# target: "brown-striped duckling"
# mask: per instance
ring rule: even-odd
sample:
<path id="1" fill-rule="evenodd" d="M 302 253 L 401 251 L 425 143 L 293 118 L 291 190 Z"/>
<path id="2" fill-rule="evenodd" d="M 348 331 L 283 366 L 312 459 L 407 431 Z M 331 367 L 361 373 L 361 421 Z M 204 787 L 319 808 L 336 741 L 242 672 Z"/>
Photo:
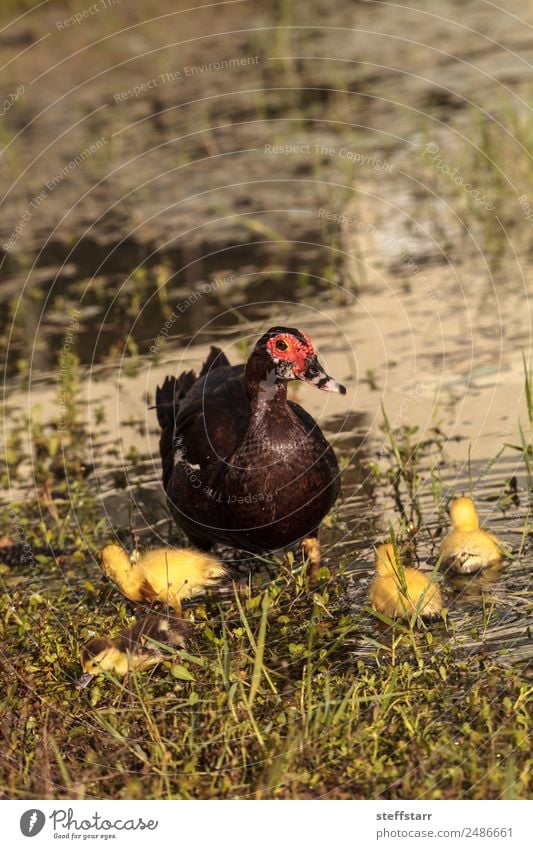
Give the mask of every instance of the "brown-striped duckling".
<path id="1" fill-rule="evenodd" d="M 421 618 L 437 617 L 441 612 L 443 605 L 440 588 L 431 581 L 430 577 L 419 570 L 412 567 L 402 568 L 397 561 L 393 545 L 385 543 L 377 548 L 375 554 L 375 563 L 376 573 L 370 588 L 370 601 L 375 610 L 392 619 L 410 620 L 416 610 Z"/>
<path id="2" fill-rule="evenodd" d="M 181 602 L 201 594 L 229 575 L 227 568 L 215 556 L 190 548 L 177 549 L 171 548 L 158 548 L 146 551 L 133 562 L 121 546 L 114 544 L 105 546 L 101 554 L 101 566 L 103 573 L 114 582 L 125 597 L 135 602 L 152 602 L 156 601 L 174 608 L 177 614 L 181 614 Z"/>
<path id="3" fill-rule="evenodd" d="M 161 644 L 176 649 L 186 649 L 191 628 L 189 623 L 181 619 L 170 620 L 159 616 L 147 616 L 139 620 L 112 639 L 104 637 L 95 637 L 83 646 L 81 653 L 81 661 L 83 673 L 76 683 L 77 690 L 86 687 L 97 674 L 106 672 L 122 678 L 132 670 L 143 670 L 155 667 L 163 660 L 169 658 L 169 652 L 164 650 Z"/>
<path id="4" fill-rule="evenodd" d="M 450 513 L 452 524 L 452 529 L 441 543 L 438 555 L 443 566 L 448 567 L 459 573 L 468 574 L 493 566 L 499 566 L 506 552 L 498 538 L 493 534 L 480 528 L 479 517 L 473 500 L 468 497 L 458 497 L 451 502 Z"/>

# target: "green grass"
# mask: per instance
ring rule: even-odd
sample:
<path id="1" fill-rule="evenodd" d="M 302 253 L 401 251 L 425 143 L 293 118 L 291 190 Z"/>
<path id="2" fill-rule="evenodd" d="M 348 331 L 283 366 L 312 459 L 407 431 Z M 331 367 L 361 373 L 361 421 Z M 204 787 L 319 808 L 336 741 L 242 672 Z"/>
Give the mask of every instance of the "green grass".
<path id="1" fill-rule="evenodd" d="M 477 240 L 483 255 L 492 270 L 499 268 L 504 257 L 513 264 L 513 253 L 524 256 L 531 250 L 531 225 L 519 204 L 520 195 L 529 193 L 527 187 L 531 185 L 532 171 L 531 157 L 527 155 L 533 135 L 533 122 L 530 115 L 512 108 L 502 100 L 496 100 L 491 110 L 492 120 L 474 108 L 466 112 L 466 119 L 455 126 L 458 135 L 447 134 L 434 140 L 431 132 L 426 134 L 428 142 L 434 141 L 441 151 L 442 163 L 452 171 L 458 169 L 464 183 L 478 190 L 486 199 L 488 206 L 480 202 L 446 174 L 441 173 L 423 151 L 421 179 L 436 192 L 437 196 L 446 200 Z M 437 208 L 429 197 L 428 213 L 431 219 Z M 436 232 L 440 232 L 437 215 L 434 221 Z M 451 243 L 448 250 L 453 254 L 454 247 Z M 464 250 L 464 242 L 459 249 Z"/>
<path id="2" fill-rule="evenodd" d="M 10 646 L 9 658 L 2 657 L 4 750 L 0 775 L 0 790 L 5 797 L 102 798 L 306 798 L 326 795 L 333 798 L 521 798 L 527 795 L 527 687 L 517 673 L 481 656 L 461 660 L 421 634 L 374 633 L 378 646 L 373 660 L 357 660 L 355 648 L 367 629 L 362 611 L 343 611 L 343 576 L 331 580 L 313 596 L 304 583 L 282 571 L 275 581 L 244 598 L 218 606 L 212 601 L 196 608 L 196 635 L 188 652 L 164 662 L 152 675 L 138 674 L 124 682 L 102 678 L 81 694 L 71 686 L 79 674 L 78 647 L 93 632 L 109 634 L 126 622 L 132 612 L 83 557 L 64 566 L 72 587 L 61 582 L 60 566 L 41 565 L 56 578 L 37 592 L 24 585 L 11 587 L 2 600 L 2 641 Z"/>
<path id="3" fill-rule="evenodd" d="M 520 420 L 518 424 L 520 439 L 520 444 L 513 444 L 505 443 L 505 447 L 507 447 L 517 451 L 521 454 L 527 474 L 528 486 L 530 492 L 532 491 L 533 483 L 533 473 L 532 464 L 533 446 L 532 442 L 533 428 L 533 389 L 531 365 L 527 360 L 523 352 L 524 388 L 524 393 L 526 404 L 528 424 L 528 428 L 525 430 Z"/>

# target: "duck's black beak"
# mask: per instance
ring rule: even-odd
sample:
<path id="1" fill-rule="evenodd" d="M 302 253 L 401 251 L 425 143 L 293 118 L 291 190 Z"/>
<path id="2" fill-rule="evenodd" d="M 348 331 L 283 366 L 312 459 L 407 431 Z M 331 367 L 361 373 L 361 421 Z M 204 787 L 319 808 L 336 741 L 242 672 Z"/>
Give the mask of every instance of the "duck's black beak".
<path id="1" fill-rule="evenodd" d="M 296 375 L 297 379 L 301 380 L 323 391 L 331 392 L 335 392 L 346 395 L 346 387 L 335 380 L 326 373 L 320 364 L 316 356 L 308 356 L 303 370 Z"/>
<path id="2" fill-rule="evenodd" d="M 94 677 L 94 675 L 90 673 L 83 673 L 80 677 L 75 684 L 75 689 L 80 690 L 84 688 L 91 682 Z"/>

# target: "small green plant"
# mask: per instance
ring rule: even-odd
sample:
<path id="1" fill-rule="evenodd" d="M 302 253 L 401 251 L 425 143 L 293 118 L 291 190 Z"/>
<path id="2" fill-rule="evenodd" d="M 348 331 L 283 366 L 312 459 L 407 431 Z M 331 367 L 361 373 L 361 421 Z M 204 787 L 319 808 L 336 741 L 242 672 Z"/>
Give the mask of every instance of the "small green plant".
<path id="1" fill-rule="evenodd" d="M 520 420 L 518 424 L 520 439 L 520 444 L 505 443 L 504 447 L 508 447 L 519 452 L 522 456 L 526 469 L 528 484 L 528 489 L 531 495 L 533 491 L 533 472 L 532 468 L 533 454 L 533 444 L 532 440 L 533 428 L 533 389 L 531 365 L 526 359 L 525 354 L 523 354 L 524 386 L 524 391 L 526 402 L 528 421 L 528 431 L 525 431 Z"/>

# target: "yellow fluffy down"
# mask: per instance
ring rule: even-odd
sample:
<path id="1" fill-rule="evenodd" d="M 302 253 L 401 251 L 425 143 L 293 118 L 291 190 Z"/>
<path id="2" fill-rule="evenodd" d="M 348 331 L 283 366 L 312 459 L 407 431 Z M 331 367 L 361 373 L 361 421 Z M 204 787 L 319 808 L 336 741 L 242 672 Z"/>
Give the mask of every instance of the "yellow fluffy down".
<path id="1" fill-rule="evenodd" d="M 440 588 L 436 584 L 431 584 L 427 576 L 418 570 L 407 566 L 404 571 L 404 577 L 406 588 L 405 595 L 402 591 L 399 579 L 392 575 L 378 575 L 374 578 L 370 590 L 370 599 L 374 609 L 390 618 L 410 619 L 422 596 L 425 592 L 424 598 L 419 610 L 419 614 L 422 618 L 438 616 L 443 606 Z"/>
<path id="2" fill-rule="evenodd" d="M 189 599 L 201 593 L 227 575 L 227 570 L 218 559 L 208 554 L 189 548 L 180 549 L 160 548 L 150 550 L 141 555 L 137 562 L 132 563 L 124 549 L 117 545 L 109 545 L 103 549 L 101 557 L 101 568 L 105 575 L 111 579 L 128 599 L 137 602 L 151 602 L 158 601 L 180 611 L 182 600 Z"/>
<path id="3" fill-rule="evenodd" d="M 397 618 L 409 620 L 418 607 L 418 616 L 430 618 L 439 615 L 443 605 L 441 592 L 438 586 L 430 581 L 429 577 L 415 568 L 407 567 L 402 571 L 396 560 L 393 545 L 387 544 L 378 547 L 375 554 L 376 575 L 370 587 L 370 600 L 374 609 L 392 619 Z"/>
<path id="4" fill-rule="evenodd" d="M 93 658 L 86 658 L 82 660 L 83 669 L 85 674 L 93 676 L 101 672 L 108 672 L 117 676 L 122 677 L 126 676 L 130 668 L 140 669 L 155 665 L 159 662 L 157 656 L 146 658 L 142 656 L 130 656 L 126 653 L 120 651 L 110 639 L 106 648 Z"/>
<path id="5" fill-rule="evenodd" d="M 453 528 L 440 545 L 438 554 L 443 566 L 450 567 L 461 573 L 468 574 L 492 566 L 496 566 L 501 563 L 503 556 L 502 544 L 494 534 L 479 528 L 479 518 L 473 501 L 465 496 L 454 500 L 450 507 L 450 511 Z"/>

